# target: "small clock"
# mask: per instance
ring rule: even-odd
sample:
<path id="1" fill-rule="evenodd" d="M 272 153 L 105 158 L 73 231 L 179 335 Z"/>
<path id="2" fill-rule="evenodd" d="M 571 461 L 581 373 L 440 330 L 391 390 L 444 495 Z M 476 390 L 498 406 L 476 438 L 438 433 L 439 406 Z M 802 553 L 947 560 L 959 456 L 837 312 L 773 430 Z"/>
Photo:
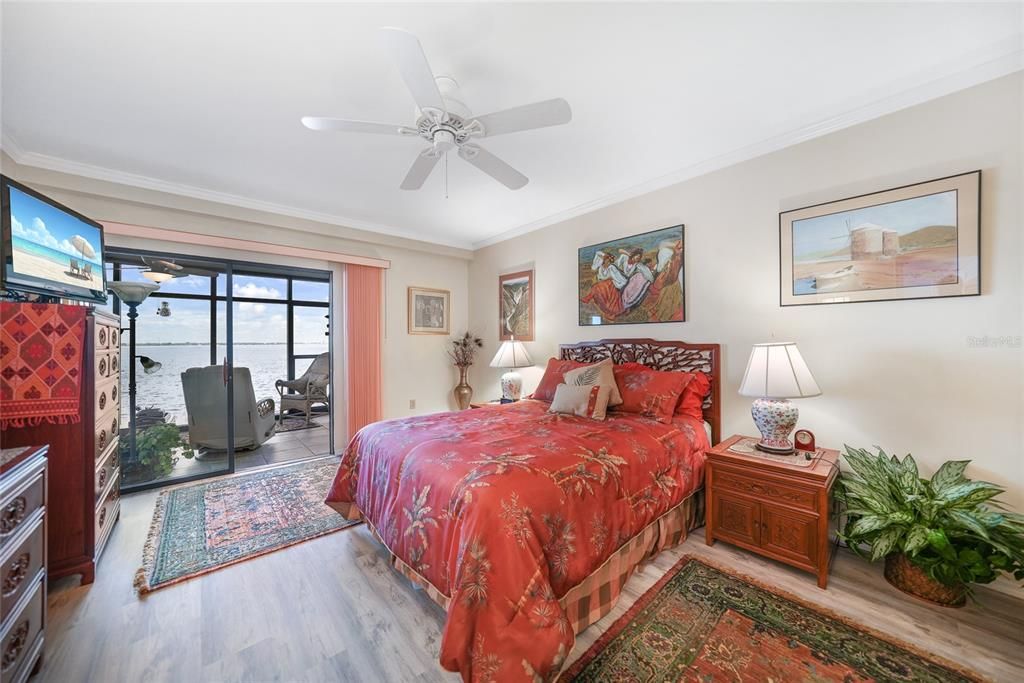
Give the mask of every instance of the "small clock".
<path id="1" fill-rule="evenodd" d="M 813 455 L 816 451 L 816 447 L 814 434 L 808 430 L 804 429 L 800 429 L 795 432 L 794 438 L 795 444 L 795 450 L 803 453 L 806 455 Z"/>

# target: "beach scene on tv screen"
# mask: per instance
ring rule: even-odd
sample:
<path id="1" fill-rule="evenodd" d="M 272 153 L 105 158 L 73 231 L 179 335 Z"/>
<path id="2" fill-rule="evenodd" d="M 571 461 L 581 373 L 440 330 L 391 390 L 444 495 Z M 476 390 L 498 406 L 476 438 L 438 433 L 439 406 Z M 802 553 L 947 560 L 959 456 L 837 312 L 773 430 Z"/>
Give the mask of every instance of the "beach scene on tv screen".
<path id="1" fill-rule="evenodd" d="M 12 267 L 16 274 L 38 278 L 60 284 L 95 290 L 103 290 L 103 272 L 100 230 L 11 186 L 10 199 L 12 242 Z"/>

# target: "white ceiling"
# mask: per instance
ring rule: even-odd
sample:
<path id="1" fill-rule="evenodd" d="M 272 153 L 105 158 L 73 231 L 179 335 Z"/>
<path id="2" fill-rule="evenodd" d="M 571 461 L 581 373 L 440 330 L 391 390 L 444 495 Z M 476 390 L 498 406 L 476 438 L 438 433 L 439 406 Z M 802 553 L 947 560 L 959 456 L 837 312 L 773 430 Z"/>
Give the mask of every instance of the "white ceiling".
<path id="1" fill-rule="evenodd" d="M 791 142 L 849 121 L 907 105 L 898 95 L 916 91 L 928 97 L 1006 72 L 1007 57 L 1020 68 L 1022 4 L 667 4 L 457 5 L 115 4 L 3 3 L 2 10 L 2 128 L 5 148 L 26 164 L 73 168 L 80 173 L 457 246 L 470 246 L 543 224 L 769 146 Z M 509 135 L 482 144 L 531 178 L 524 190 L 510 191 L 455 157 L 449 161 L 449 197 L 445 199 L 440 166 L 417 193 L 397 189 L 421 145 L 416 139 L 311 132 L 299 124 L 301 115 L 320 115 L 411 124 L 414 105 L 375 30 L 390 24 L 418 34 L 436 74 L 454 75 L 470 108 L 479 114 L 554 97 L 567 98 L 575 116 L 569 125 Z"/>

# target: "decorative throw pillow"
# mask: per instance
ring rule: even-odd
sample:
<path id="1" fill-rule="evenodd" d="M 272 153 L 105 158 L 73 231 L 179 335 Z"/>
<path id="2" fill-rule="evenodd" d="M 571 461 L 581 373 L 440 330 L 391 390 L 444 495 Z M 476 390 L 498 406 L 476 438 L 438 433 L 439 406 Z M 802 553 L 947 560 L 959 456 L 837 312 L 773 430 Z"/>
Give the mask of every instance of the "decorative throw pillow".
<path id="1" fill-rule="evenodd" d="M 693 378 L 686 386 L 676 407 L 675 414 L 691 416 L 698 420 L 703 420 L 703 406 L 704 400 L 711 390 L 711 380 L 703 371 L 694 373 L 679 373 L 683 374 L 692 374 Z"/>
<path id="2" fill-rule="evenodd" d="M 610 407 L 618 406 L 623 402 L 613 372 L 613 363 L 611 359 L 605 359 L 595 364 L 568 371 L 564 375 L 564 382 L 569 385 L 588 386 L 596 385 L 609 386 L 610 390 L 608 405 Z"/>
<path id="3" fill-rule="evenodd" d="M 657 420 L 664 423 L 670 422 L 683 391 L 694 377 L 689 373 L 657 371 L 637 363 L 629 363 L 614 366 L 614 373 L 624 403 L 617 408 L 626 412 L 634 412 Z"/>
<path id="4" fill-rule="evenodd" d="M 605 420 L 610 392 L 610 387 L 606 385 L 575 385 L 561 384 L 556 387 L 555 393 L 548 412 L 557 413 L 571 414 L 598 420 Z"/>
<path id="5" fill-rule="evenodd" d="M 569 360 L 561 360 L 554 358 L 550 358 L 547 365 L 545 372 L 540 382 L 532 395 L 534 399 L 550 402 L 553 398 L 557 385 L 564 383 L 564 376 L 566 372 L 589 365 L 590 364 Z"/>

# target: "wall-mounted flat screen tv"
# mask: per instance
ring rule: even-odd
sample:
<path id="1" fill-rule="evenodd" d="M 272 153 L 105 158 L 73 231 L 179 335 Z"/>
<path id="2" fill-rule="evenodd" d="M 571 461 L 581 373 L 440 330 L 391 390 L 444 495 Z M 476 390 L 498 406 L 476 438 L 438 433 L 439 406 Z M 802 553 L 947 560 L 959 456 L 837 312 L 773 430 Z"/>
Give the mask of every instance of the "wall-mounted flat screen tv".
<path id="1" fill-rule="evenodd" d="M 0 229 L 2 236 L 0 251 L 2 258 L 2 288 L 9 291 L 35 294 L 100 303 L 106 303 L 106 287 L 103 254 L 104 250 L 102 225 L 7 177 L 0 175 Z"/>

